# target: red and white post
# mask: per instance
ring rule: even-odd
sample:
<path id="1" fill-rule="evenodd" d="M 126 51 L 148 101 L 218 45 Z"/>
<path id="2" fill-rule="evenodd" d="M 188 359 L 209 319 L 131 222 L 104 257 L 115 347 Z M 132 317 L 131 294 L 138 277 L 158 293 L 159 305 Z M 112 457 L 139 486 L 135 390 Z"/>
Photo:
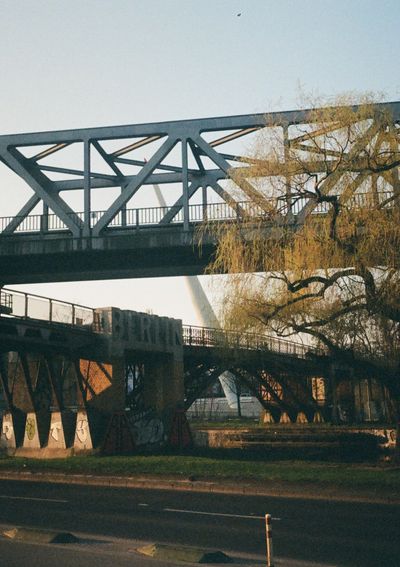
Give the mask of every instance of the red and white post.
<path id="1" fill-rule="evenodd" d="M 266 539 L 267 561 L 267 567 L 274 567 L 273 559 L 273 555 L 272 532 L 272 518 L 270 514 L 266 514 L 265 516 L 266 530 Z"/>

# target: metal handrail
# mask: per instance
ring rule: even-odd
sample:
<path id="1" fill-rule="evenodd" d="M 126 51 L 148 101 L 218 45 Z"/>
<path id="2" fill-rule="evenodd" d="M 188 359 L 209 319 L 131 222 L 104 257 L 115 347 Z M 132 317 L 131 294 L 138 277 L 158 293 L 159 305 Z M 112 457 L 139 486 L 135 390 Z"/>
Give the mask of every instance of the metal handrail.
<path id="1" fill-rule="evenodd" d="M 283 197 L 282 208 L 276 199 L 269 199 L 271 210 L 267 211 L 251 201 L 242 201 L 229 204 L 225 202 L 189 205 L 189 223 L 193 223 L 227 221 L 242 218 L 243 215 L 256 218 L 270 218 L 274 209 L 278 213 L 290 213 L 295 218 L 311 198 L 305 196 L 294 200 L 289 207 Z M 137 228 L 151 226 L 166 226 L 184 223 L 183 209 L 175 206 L 166 206 L 164 207 L 153 207 L 124 209 L 118 212 L 108 225 L 109 228 Z M 54 213 L 22 216 L 12 216 L 0 217 L 0 234 L 4 232 L 8 225 L 12 222 L 19 221 L 18 226 L 9 234 L 39 232 L 43 233 L 69 230 L 64 222 Z M 369 192 L 354 194 L 350 200 L 350 204 L 356 208 L 368 206 L 374 202 L 382 203 L 391 197 L 392 193 L 383 191 L 373 194 Z M 312 214 L 326 214 L 329 210 L 329 204 L 324 202 L 317 205 Z M 100 210 L 91 212 L 90 216 L 92 228 L 106 211 Z M 173 217 L 167 222 L 162 222 L 165 215 L 175 213 Z M 84 212 L 73 213 L 83 221 Z"/>
<path id="2" fill-rule="evenodd" d="M 31 293 L 3 288 L 0 292 L 0 313 L 22 319 L 33 319 L 90 329 L 97 332 L 101 332 L 101 319 L 99 313 L 93 308 L 66 301 L 62 301 Z M 321 349 L 287 340 L 260 334 L 229 331 L 207 327 L 191 326 L 183 325 L 183 345 L 190 346 L 244 348 L 248 350 L 266 350 L 294 356 L 305 359 L 311 352 L 315 354 L 325 354 Z"/>
<path id="3" fill-rule="evenodd" d="M 94 308 L 89 307 L 65 301 L 58 300 L 35 294 L 3 288 L 0 294 L 0 305 L 8 308 L 1 309 L 0 312 L 10 316 L 22 319 L 32 319 L 84 328 L 97 332 L 101 331 L 101 320 L 99 315 Z"/>
<path id="4" fill-rule="evenodd" d="M 323 349 L 289 340 L 256 333 L 243 333 L 236 331 L 229 331 L 207 327 L 189 326 L 183 325 L 183 345 L 188 346 L 215 347 L 243 349 L 248 350 L 267 350 L 276 353 L 289 355 L 305 359 L 311 354 L 322 356 L 326 354 Z"/>
<path id="5" fill-rule="evenodd" d="M 103 332 L 101 315 L 93 308 L 66 301 L 62 301 L 31 293 L 3 288 L 0 291 L 0 316 L 39 320 L 57 324 L 73 326 L 97 332 Z M 325 349 L 263 334 L 250 333 L 190 325 L 182 325 L 183 346 L 223 348 L 268 351 L 304 359 L 308 358 L 310 354 L 318 356 L 324 356 L 328 354 Z"/>
<path id="6" fill-rule="evenodd" d="M 13 299 L 12 294 L 8 293 L 3 290 L 0 290 L 0 313 L 5 313 L 7 314 L 12 313 L 13 305 Z"/>

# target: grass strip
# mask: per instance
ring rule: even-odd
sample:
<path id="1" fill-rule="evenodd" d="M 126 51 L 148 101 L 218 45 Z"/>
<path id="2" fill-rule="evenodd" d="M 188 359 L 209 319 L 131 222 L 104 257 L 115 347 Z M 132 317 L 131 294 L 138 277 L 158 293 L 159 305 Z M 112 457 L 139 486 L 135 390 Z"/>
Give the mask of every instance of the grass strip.
<path id="1" fill-rule="evenodd" d="M 321 485 L 355 490 L 363 489 L 392 491 L 397 494 L 400 486 L 400 467 L 360 464 L 292 461 L 283 461 L 273 462 L 240 458 L 193 455 L 136 455 L 111 457 L 91 456 L 76 456 L 65 459 L 30 459 L 10 457 L 0 458 L 0 471 L 51 472 L 75 474 L 125 476 L 137 476 L 150 475 L 154 477 L 171 477 L 181 479 L 194 478 L 198 480 L 210 480 L 274 482 Z"/>

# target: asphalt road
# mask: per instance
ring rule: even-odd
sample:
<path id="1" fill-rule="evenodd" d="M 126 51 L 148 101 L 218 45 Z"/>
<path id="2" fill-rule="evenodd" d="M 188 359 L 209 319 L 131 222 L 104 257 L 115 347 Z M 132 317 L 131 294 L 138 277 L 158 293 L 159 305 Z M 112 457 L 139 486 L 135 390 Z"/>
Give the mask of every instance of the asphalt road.
<path id="1" fill-rule="evenodd" d="M 219 549 L 232 553 L 238 552 L 265 556 L 265 537 L 264 516 L 267 512 L 273 516 L 273 542 L 276 556 L 339 566 L 372 567 L 379 565 L 398 567 L 400 563 L 400 507 L 388 505 L 314 500 L 182 492 L 36 483 L 0 480 L 0 524 L 39 527 L 104 536 L 155 542 L 177 543 Z M 0 549 L 7 547 L 18 544 L 0 541 Z"/>

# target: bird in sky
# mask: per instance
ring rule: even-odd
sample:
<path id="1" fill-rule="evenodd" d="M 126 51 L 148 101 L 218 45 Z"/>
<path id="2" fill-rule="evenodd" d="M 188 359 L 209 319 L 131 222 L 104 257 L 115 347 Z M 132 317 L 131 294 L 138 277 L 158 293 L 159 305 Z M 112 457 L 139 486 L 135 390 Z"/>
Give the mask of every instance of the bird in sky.
<path id="1" fill-rule="evenodd" d="M 237 17 L 240 17 L 241 15 L 241 13 L 237 13 Z"/>

